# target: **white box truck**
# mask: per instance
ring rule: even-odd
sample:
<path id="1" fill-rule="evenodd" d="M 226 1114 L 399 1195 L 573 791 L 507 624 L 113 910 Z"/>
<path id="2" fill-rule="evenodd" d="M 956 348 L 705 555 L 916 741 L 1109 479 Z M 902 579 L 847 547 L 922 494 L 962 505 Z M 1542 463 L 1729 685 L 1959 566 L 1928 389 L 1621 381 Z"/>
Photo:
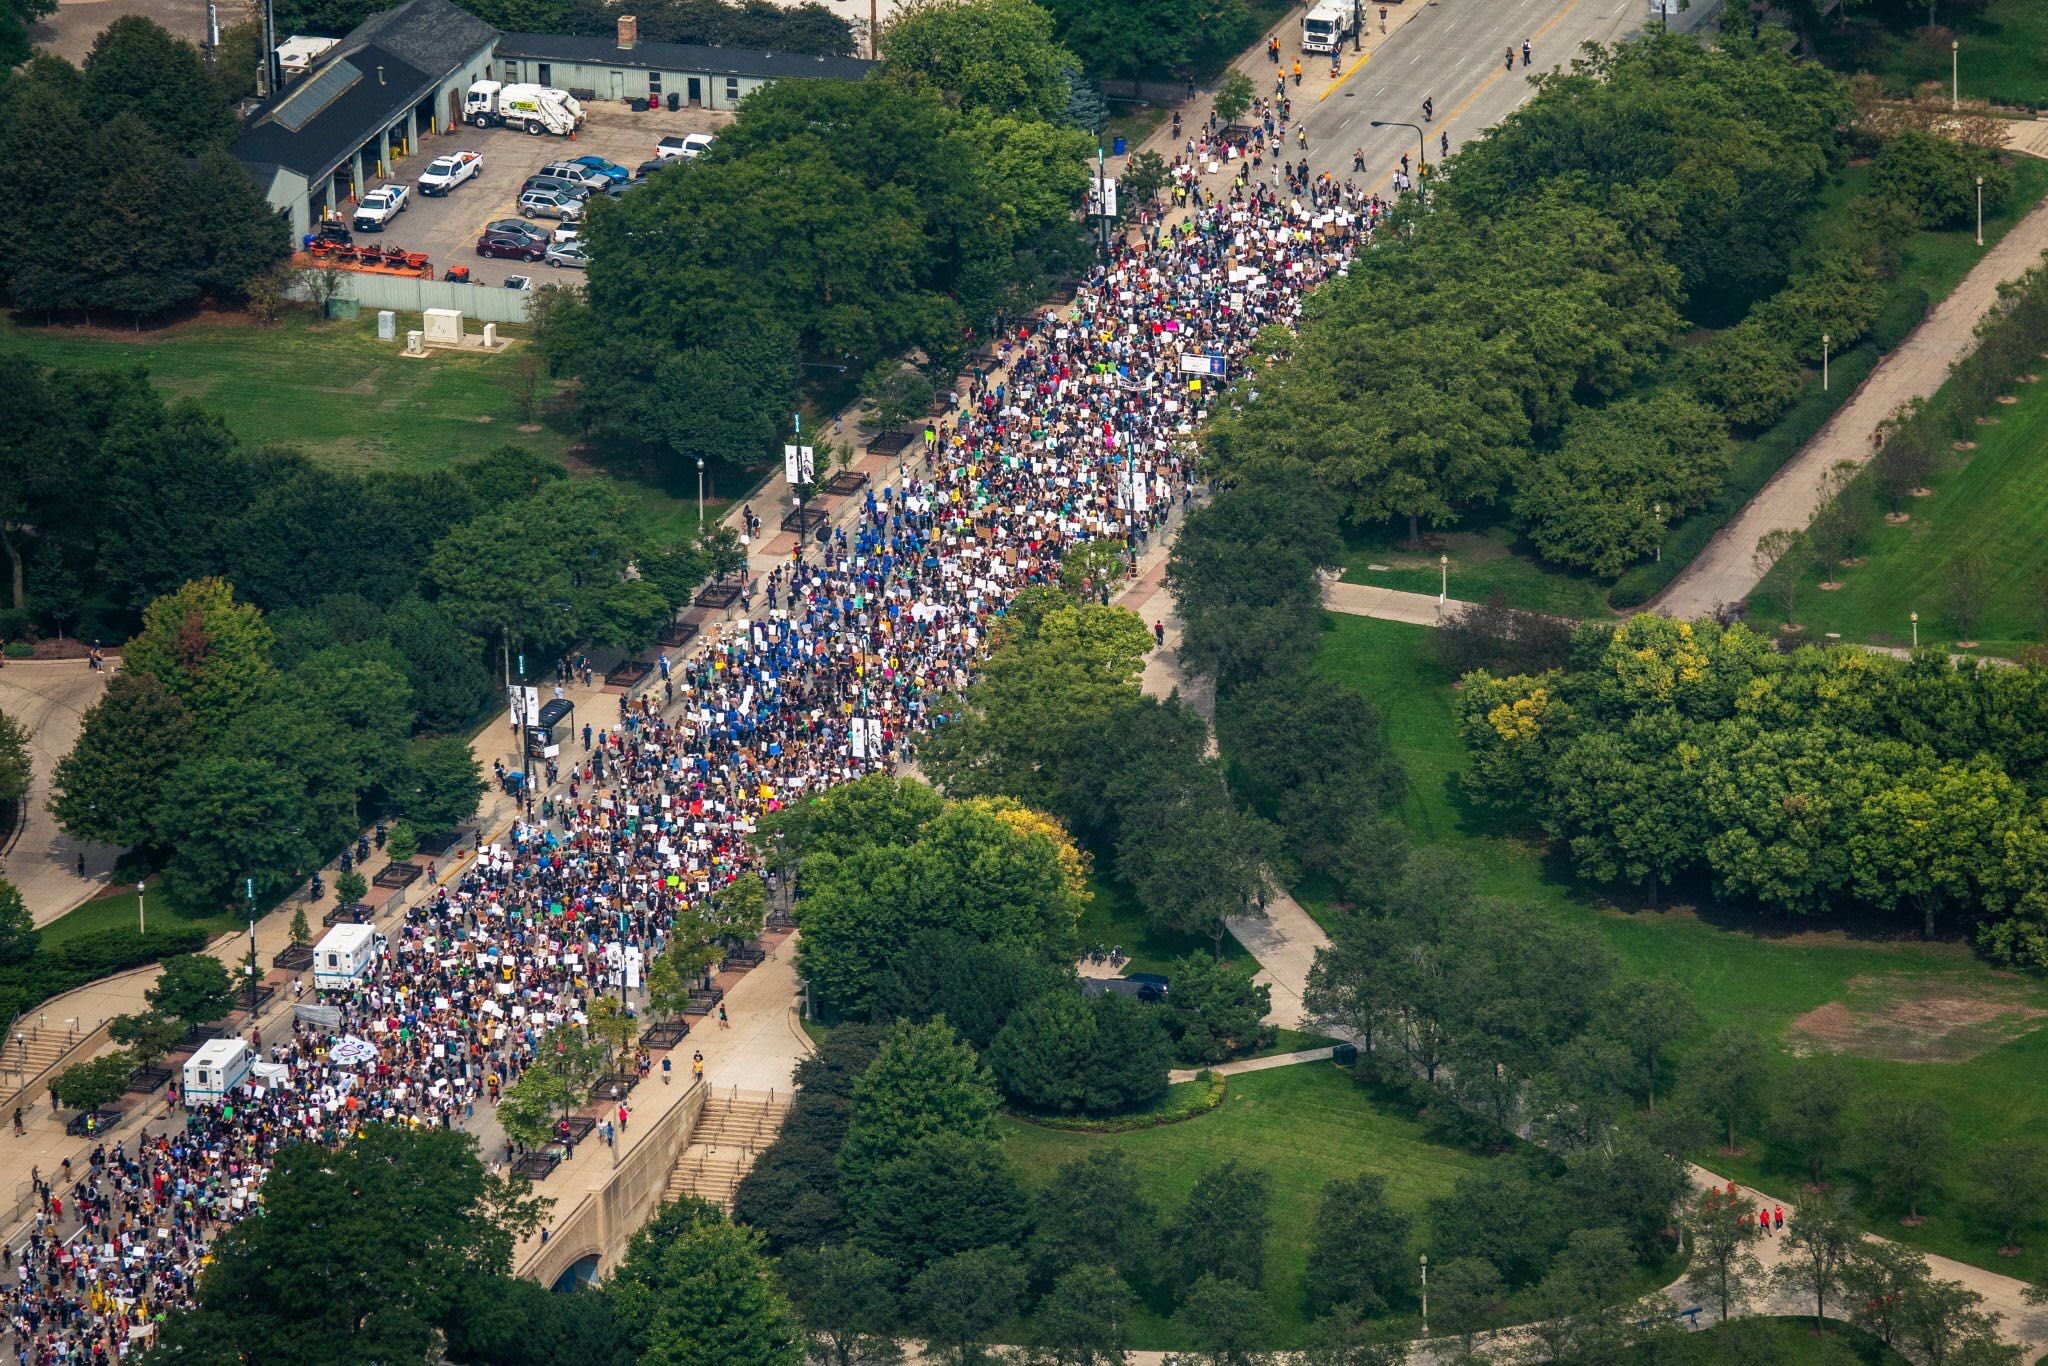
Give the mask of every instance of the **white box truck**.
<path id="1" fill-rule="evenodd" d="M 465 120 L 475 127 L 510 126 L 522 129 L 530 135 L 551 134 L 565 137 L 581 127 L 585 117 L 580 103 L 566 91 L 534 84 L 507 84 L 491 80 L 481 80 L 468 87 L 465 104 Z"/>
<path id="2" fill-rule="evenodd" d="M 205 1043 L 183 1066 L 184 1101 L 188 1106 L 221 1104 L 249 1077 L 252 1061 L 251 1049 L 241 1039 L 217 1039 Z"/>
<path id="3" fill-rule="evenodd" d="M 1359 7 L 1350 0 L 1322 0 L 1303 17 L 1300 47 L 1303 53 L 1334 53 L 1356 35 L 1360 20 Z"/>
<path id="4" fill-rule="evenodd" d="M 314 966 L 314 986 L 321 990 L 343 990 L 353 987 L 365 979 L 382 948 L 383 936 L 374 926 L 365 924 L 342 924 L 335 927 L 316 944 Z"/>

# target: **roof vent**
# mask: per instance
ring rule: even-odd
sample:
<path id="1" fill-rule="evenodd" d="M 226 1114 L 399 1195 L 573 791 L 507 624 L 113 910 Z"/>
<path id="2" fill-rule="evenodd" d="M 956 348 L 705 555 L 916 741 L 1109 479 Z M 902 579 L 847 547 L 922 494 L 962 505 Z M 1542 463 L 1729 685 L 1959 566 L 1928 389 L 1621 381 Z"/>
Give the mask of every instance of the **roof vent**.
<path id="1" fill-rule="evenodd" d="M 380 64 L 376 68 L 378 82 L 380 86 L 386 84 L 384 66 Z"/>

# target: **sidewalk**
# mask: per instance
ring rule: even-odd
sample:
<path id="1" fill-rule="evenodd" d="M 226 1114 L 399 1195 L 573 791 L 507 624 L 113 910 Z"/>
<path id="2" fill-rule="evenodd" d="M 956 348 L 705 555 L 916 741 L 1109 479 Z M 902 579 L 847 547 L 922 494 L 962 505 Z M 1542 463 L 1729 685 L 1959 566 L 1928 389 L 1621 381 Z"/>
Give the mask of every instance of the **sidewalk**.
<path id="1" fill-rule="evenodd" d="M 1804 529 L 1811 521 L 1837 464 L 1861 467 L 1875 455 L 1872 437 L 1882 422 L 1904 403 L 1931 395 L 1946 381 L 1952 363 L 1975 348 L 1975 326 L 1998 301 L 1998 286 L 2039 264 L 2048 246 L 2048 201 L 2044 201 L 2009 230 L 1903 343 L 1883 357 L 1858 391 L 1663 591 L 1641 609 L 1673 617 L 1696 618 L 1710 615 L 1722 605 L 1746 600 L 1761 578 L 1753 559 L 1763 536 L 1780 529 Z"/>
<path id="2" fill-rule="evenodd" d="M 75 840 L 61 831 L 47 808 L 55 765 L 74 747 L 84 714 L 100 697 L 119 660 L 109 658 L 107 670 L 94 674 L 83 660 L 14 660 L 0 668 L 0 711 L 28 730 L 33 776 L 21 830 L 0 849 L 0 874 L 16 885 L 36 926 L 46 925 L 100 892 L 111 877 L 118 849 Z M 87 877 L 78 876 L 76 860 L 81 853 L 86 857 Z"/>
<path id="3" fill-rule="evenodd" d="M 1195 1080 L 1202 1070 L 1217 1076 L 1226 1077 L 1253 1073 L 1306 1063 L 1331 1060 L 1334 1055 L 1334 1045 L 1280 1054 L 1228 1062 L 1203 1069 L 1171 1069 L 1168 1076 L 1170 1084 Z"/>

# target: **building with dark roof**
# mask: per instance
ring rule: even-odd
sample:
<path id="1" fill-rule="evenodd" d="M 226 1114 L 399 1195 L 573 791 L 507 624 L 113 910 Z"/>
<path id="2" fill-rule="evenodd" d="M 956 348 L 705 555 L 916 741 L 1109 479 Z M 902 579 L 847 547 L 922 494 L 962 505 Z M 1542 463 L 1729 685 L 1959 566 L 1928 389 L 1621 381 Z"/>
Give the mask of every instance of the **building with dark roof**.
<path id="1" fill-rule="evenodd" d="M 406 0 L 395 8 L 372 15 L 327 53 L 308 75 L 256 109 L 234 149 L 273 205 L 290 217 L 295 236 L 308 232 L 322 214 L 370 188 L 392 161 L 407 154 L 425 134 L 460 122 L 464 94 L 473 82 L 487 77 L 499 31 L 446 0 Z"/>
<path id="2" fill-rule="evenodd" d="M 521 81 L 562 88 L 583 99 L 618 100 L 674 97 L 679 106 L 731 110 L 750 92 L 778 78 L 860 79 L 876 64 L 862 59 L 639 41 L 634 16 L 618 18 L 616 34 L 581 36 L 507 32 L 499 38 L 492 73 L 506 82 Z"/>
<path id="3" fill-rule="evenodd" d="M 621 15 L 615 35 L 586 37 L 522 33 L 505 34 L 446 0 L 408 0 L 371 16 L 320 58 L 308 75 L 254 111 L 234 151 L 275 207 L 289 216 L 295 237 L 371 188 L 428 133 L 451 130 L 462 122 L 464 97 L 473 83 L 489 78 L 563 88 L 580 98 L 672 100 L 678 105 L 731 111 L 750 92 L 776 79 L 792 77 L 859 79 L 875 65 L 864 60 L 637 41 L 637 21 Z"/>

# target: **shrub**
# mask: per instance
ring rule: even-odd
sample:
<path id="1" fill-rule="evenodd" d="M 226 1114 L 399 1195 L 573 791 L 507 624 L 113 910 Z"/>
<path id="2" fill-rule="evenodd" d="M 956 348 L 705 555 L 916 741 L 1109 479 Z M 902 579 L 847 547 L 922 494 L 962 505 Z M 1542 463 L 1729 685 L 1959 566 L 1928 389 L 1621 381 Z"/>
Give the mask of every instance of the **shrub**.
<path id="1" fill-rule="evenodd" d="M 1703 399 L 1720 410 L 1732 424 L 1754 428 L 1765 426 L 1780 417 L 1793 404 L 1799 389 L 1798 366 L 1788 347 L 1756 320 L 1744 320 L 1703 349 L 1695 365 L 1694 386 Z"/>
<path id="2" fill-rule="evenodd" d="M 12 1019 L 53 997 L 104 977 L 184 953 L 196 952 L 206 947 L 207 935 L 196 929 L 153 930 L 141 935 L 122 929 L 86 935 L 38 953 L 27 962 L 0 970 L 0 1019 Z"/>
<path id="3" fill-rule="evenodd" d="M 411 859 L 419 850 L 419 835 L 407 822 L 401 821 L 393 825 L 386 843 L 386 851 L 391 861 L 401 862 Z"/>
<path id="4" fill-rule="evenodd" d="M 1932 301 L 1924 288 L 1914 286 L 1895 289 L 1880 310 L 1871 327 L 1869 339 L 1879 352 L 1887 352 L 1896 347 L 1925 317 Z"/>
<path id="5" fill-rule="evenodd" d="M 1919 130 L 1908 130 L 1891 139 L 1873 159 L 1872 187 L 1885 198 L 1913 207 L 1922 226 L 1933 228 L 1961 226 L 1972 221 L 1976 210 L 1976 178 L 1983 177 L 1984 209 L 1993 210 L 2011 189 L 2011 174 L 1989 149 L 1962 144 Z"/>

